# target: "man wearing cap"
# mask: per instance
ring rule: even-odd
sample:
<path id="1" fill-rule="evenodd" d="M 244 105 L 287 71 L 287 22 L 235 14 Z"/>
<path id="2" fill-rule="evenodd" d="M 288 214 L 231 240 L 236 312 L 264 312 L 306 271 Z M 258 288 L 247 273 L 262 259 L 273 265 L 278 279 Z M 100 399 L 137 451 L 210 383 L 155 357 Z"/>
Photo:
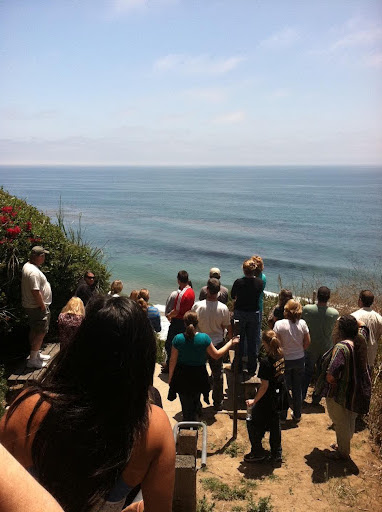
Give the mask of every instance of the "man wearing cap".
<path id="1" fill-rule="evenodd" d="M 50 285 L 46 277 L 39 269 L 45 260 L 45 255 L 50 253 L 41 246 L 34 246 L 31 251 L 29 261 L 24 264 L 22 271 L 21 291 L 22 293 L 22 305 L 27 314 L 30 328 L 29 338 L 30 344 L 30 355 L 27 364 L 27 368 L 39 369 L 45 366 L 45 361 L 51 357 L 40 353 L 40 349 L 45 336 L 49 329 L 50 315 L 49 307 L 52 301 L 52 294 Z"/>
<path id="2" fill-rule="evenodd" d="M 228 339 L 232 338 L 232 329 L 230 321 L 230 314 L 227 306 L 218 300 L 220 288 L 220 283 L 218 279 L 214 278 L 210 278 L 207 283 L 207 296 L 205 300 L 198 301 L 193 305 L 192 310 L 198 314 L 198 327 L 200 332 L 207 333 L 216 349 L 221 348 L 224 344 L 225 329 L 228 329 Z M 209 365 L 211 369 L 213 384 L 212 396 L 215 410 L 221 410 L 223 401 L 223 357 L 216 360 L 208 356 Z"/>
<path id="3" fill-rule="evenodd" d="M 227 304 L 228 298 L 228 289 L 220 284 L 220 291 L 219 291 L 217 300 L 223 304 Z M 219 268 L 214 267 L 210 269 L 209 276 L 210 280 L 212 278 L 216 279 L 220 281 L 221 277 L 221 273 Z M 207 298 L 207 286 L 205 286 L 201 288 L 199 296 L 199 301 L 201 301 Z"/>

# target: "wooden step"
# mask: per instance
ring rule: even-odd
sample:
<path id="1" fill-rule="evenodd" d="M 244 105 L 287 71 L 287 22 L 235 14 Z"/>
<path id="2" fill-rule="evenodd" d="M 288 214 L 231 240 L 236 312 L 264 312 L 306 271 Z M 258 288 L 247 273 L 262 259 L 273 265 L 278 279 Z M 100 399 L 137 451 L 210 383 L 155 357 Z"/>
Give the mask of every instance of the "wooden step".
<path id="1" fill-rule="evenodd" d="M 43 354 L 51 356 L 51 359 L 47 361 L 47 365 L 43 368 L 34 370 L 27 367 L 27 359 L 21 361 L 14 369 L 12 374 L 8 377 L 7 382 L 10 388 L 22 386 L 29 382 L 35 381 L 43 375 L 46 369 L 49 365 L 53 358 L 59 351 L 60 347 L 59 343 L 50 343 L 45 346 L 42 352 Z"/>

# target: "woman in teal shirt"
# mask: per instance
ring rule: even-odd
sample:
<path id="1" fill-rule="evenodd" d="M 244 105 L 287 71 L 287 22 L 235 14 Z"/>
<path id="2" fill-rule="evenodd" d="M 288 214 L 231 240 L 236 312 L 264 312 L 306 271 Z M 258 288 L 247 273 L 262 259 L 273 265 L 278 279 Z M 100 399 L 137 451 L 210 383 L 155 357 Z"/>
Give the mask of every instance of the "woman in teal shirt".
<path id="1" fill-rule="evenodd" d="M 207 355 L 215 359 L 222 357 L 231 347 L 239 342 L 239 338 L 233 338 L 218 350 L 213 345 L 210 338 L 207 334 L 197 332 L 198 317 L 195 312 L 189 311 L 183 317 L 186 326 L 186 330 L 184 334 L 179 334 L 173 338 L 171 356 L 169 366 L 169 399 L 173 400 L 178 392 L 182 407 L 183 421 L 197 421 L 198 412 L 201 408 L 200 399 L 200 394 L 203 393 L 205 402 L 209 403 L 208 395 L 210 388 L 206 367 Z"/>

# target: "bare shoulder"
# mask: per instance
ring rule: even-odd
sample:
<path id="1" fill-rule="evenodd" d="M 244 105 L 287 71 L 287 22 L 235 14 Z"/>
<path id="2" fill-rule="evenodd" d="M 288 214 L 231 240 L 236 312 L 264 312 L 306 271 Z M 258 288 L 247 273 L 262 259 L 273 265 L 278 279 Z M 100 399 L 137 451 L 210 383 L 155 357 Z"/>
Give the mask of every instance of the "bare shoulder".
<path id="1" fill-rule="evenodd" d="M 166 467 L 168 463 L 174 466 L 175 454 L 175 445 L 169 420 L 165 412 L 160 408 L 152 404 L 149 411 L 149 419 L 148 426 L 144 434 L 139 438 L 135 444 L 128 464 L 123 472 L 123 477 L 126 483 L 132 487 L 143 481 L 148 473 L 150 467 L 161 461 L 161 466 Z"/>
<path id="2" fill-rule="evenodd" d="M 164 442 L 169 435 L 172 440 L 172 431 L 170 423 L 167 415 L 164 410 L 159 407 L 155 405 L 151 405 L 150 409 L 149 418 L 149 424 L 147 434 L 147 440 L 152 443 L 152 447 L 158 448 L 162 447 Z"/>
<path id="3" fill-rule="evenodd" d="M 28 391 L 24 391 L 15 399 L 19 402 L 11 415 L 9 411 L 5 414 L 0 423 L 0 440 L 4 445 L 12 454 L 16 455 L 19 450 L 26 445 L 30 446 L 33 441 L 34 435 L 38 428 L 49 407 L 48 402 L 42 402 L 35 414 L 33 420 L 29 426 L 29 434 L 27 431 L 29 420 L 36 406 L 41 398 L 40 394 L 36 392 L 29 396 L 22 398 Z"/>

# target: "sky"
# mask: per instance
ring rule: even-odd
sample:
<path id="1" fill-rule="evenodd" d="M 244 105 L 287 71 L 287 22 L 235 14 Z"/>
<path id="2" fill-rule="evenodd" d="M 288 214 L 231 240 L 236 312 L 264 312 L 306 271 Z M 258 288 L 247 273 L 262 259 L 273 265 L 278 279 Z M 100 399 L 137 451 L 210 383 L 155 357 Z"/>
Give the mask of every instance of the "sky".
<path id="1" fill-rule="evenodd" d="M 382 1 L 366 0 L 1 0 L 0 8 L 0 165 L 72 164 L 83 165 L 361 165 L 381 165 L 382 158 Z"/>

